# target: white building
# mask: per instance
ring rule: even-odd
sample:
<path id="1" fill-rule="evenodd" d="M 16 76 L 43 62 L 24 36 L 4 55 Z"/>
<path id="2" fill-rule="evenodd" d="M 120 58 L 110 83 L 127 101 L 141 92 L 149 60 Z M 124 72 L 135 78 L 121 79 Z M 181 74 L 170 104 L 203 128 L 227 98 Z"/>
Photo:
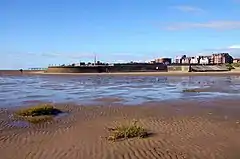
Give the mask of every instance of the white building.
<path id="1" fill-rule="evenodd" d="M 176 56 L 175 59 L 174 63 L 175 62 L 176 63 L 180 63 L 182 58 L 182 56 Z"/>
<path id="2" fill-rule="evenodd" d="M 209 64 L 209 58 L 207 57 L 202 57 L 200 60 L 200 64 Z"/>
<path id="3" fill-rule="evenodd" d="M 193 64 L 198 64 L 198 61 L 199 57 L 197 55 L 196 57 L 192 57 L 190 63 Z"/>

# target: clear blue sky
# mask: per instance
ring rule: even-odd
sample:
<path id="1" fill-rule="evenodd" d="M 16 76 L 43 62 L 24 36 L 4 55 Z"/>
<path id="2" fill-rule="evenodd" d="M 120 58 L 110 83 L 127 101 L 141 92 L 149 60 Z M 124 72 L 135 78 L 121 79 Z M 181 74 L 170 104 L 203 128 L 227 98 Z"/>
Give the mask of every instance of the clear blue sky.
<path id="1" fill-rule="evenodd" d="M 10 69 L 34 67 L 46 67 L 50 64 L 59 64 L 93 60 L 93 54 L 97 54 L 98 59 L 106 62 L 148 60 L 159 57 L 174 57 L 183 53 L 188 55 L 203 54 L 222 51 L 228 51 L 236 57 L 240 55 L 240 14 L 240 0 L 203 0 L 199 1 L 187 0 L 78 0 L 0 0 L 0 69 Z"/>

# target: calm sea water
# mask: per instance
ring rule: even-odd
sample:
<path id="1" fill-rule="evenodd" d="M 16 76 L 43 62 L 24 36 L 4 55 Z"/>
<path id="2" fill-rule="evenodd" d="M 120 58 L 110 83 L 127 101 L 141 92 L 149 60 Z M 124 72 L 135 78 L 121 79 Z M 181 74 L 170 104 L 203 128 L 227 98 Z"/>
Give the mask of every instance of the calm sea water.
<path id="1" fill-rule="evenodd" d="M 21 106 L 39 102 L 52 102 L 56 103 L 67 102 L 72 102 L 80 104 L 84 104 L 93 102 L 97 99 L 114 98 L 122 99 L 122 101 L 117 101 L 124 104 L 139 103 L 151 101 L 171 100 L 178 99 L 201 99 L 223 97 L 227 97 L 238 98 L 240 93 L 240 76 L 214 77 L 205 76 L 183 77 L 177 77 L 169 76 L 171 77 L 151 76 L 48 76 L 36 75 L 32 76 L 28 75 L 23 75 L 21 76 L 0 76 L 0 107 Z M 197 93 L 183 93 L 182 89 L 200 88 L 206 91 Z"/>

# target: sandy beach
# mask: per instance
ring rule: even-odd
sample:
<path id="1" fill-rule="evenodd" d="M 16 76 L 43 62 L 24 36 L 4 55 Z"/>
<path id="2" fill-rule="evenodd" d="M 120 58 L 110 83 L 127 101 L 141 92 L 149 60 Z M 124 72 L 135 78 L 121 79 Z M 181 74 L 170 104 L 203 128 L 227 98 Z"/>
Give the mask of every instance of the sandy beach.
<path id="1" fill-rule="evenodd" d="M 186 101 L 149 103 L 145 103 L 141 105 L 131 106 L 113 105 L 109 104 L 93 106 L 85 106 L 69 104 L 57 104 L 57 107 L 68 111 L 69 115 L 59 118 L 53 122 L 22 127 L 12 125 L 9 117 L 16 109 L 1 109 L 0 118 L 0 153 L 2 159 L 104 159 L 116 159 L 120 158 L 129 159 L 198 159 L 240 159 L 240 141 L 239 137 L 240 131 L 240 123 L 239 112 L 240 114 L 239 100 L 225 101 L 215 100 L 206 102 Z M 129 123 L 133 120 L 137 120 L 139 124 L 153 134 L 149 137 L 144 139 L 135 138 L 123 141 L 112 142 L 105 139 L 109 134 L 106 128 L 119 124 Z"/>

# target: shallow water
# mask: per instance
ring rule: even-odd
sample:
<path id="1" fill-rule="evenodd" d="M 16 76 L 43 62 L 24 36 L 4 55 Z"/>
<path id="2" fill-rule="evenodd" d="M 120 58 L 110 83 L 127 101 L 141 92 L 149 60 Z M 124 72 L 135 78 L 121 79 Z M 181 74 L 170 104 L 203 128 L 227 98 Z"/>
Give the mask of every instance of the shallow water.
<path id="1" fill-rule="evenodd" d="M 117 100 L 118 103 L 129 104 L 133 103 L 136 104 L 143 102 L 182 99 L 200 99 L 222 97 L 238 98 L 240 91 L 240 77 L 238 76 L 215 77 L 207 76 L 184 76 L 186 77 L 172 76 L 167 77 L 159 76 L 56 76 L 26 75 L 18 76 L 0 76 L 0 107 L 7 107 L 28 105 L 40 102 L 52 102 L 56 103 L 67 102 L 72 102 L 81 104 L 97 102 L 96 99 L 103 99 L 115 98 L 122 99 L 122 101 Z M 195 93 L 183 93 L 182 90 L 188 88 L 186 89 L 197 88 L 201 88 L 205 92 Z"/>

